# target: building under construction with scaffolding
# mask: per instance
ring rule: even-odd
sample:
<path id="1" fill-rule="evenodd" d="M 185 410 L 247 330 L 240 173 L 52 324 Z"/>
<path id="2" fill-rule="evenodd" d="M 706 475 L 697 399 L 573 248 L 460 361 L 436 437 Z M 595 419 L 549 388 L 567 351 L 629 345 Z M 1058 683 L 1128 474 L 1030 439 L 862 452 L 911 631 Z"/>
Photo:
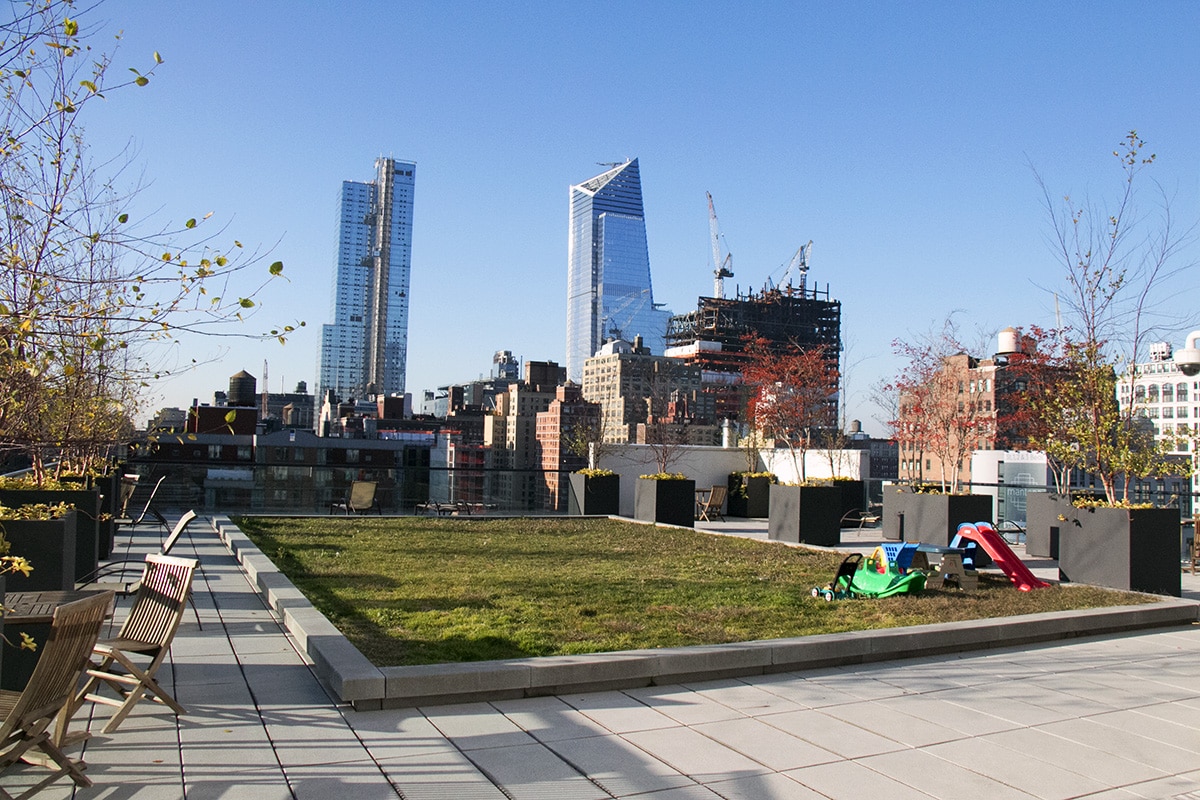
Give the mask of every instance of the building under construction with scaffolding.
<path id="1" fill-rule="evenodd" d="M 701 367 L 703 385 L 716 396 L 717 417 L 724 419 L 738 419 L 745 403 L 739 384 L 743 366 L 747 361 L 745 346 L 747 338 L 762 337 L 774 350 L 821 348 L 835 362 L 840 358 L 841 346 L 840 330 L 841 302 L 829 296 L 829 289 L 800 287 L 770 286 L 757 293 L 742 294 L 739 290 L 734 298 L 700 296 L 696 311 L 671 317 L 666 334 L 667 354 Z"/>

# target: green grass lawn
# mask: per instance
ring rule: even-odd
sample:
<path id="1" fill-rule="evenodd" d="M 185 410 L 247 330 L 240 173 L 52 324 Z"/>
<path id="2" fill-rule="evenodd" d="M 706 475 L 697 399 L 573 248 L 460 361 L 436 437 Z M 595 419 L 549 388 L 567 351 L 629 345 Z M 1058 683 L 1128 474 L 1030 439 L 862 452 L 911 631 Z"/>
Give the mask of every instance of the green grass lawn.
<path id="1" fill-rule="evenodd" d="M 977 592 L 929 591 L 918 597 L 828 602 L 810 597 L 810 588 L 830 582 L 842 555 L 724 536 L 610 520 L 549 519 L 459 520 L 453 518 L 241 518 L 237 524 L 316 606 L 377 666 L 467 661 L 733 642 L 1144 602 L 1145 597 L 1083 587 L 1055 587 L 1021 594 L 1005 578 L 982 575 Z"/>

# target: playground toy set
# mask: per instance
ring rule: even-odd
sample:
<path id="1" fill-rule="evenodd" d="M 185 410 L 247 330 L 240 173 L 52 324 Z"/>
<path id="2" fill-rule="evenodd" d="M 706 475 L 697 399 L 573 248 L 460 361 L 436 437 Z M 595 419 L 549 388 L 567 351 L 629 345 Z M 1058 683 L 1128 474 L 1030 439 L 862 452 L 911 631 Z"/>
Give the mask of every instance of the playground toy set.
<path id="1" fill-rule="evenodd" d="M 1049 585 L 1034 576 L 989 522 L 962 523 L 949 549 L 913 543 L 886 543 L 876 548 L 870 557 L 864 559 L 861 553 L 852 553 L 843 560 L 831 582 L 824 587 L 813 587 L 811 596 L 829 601 L 851 598 L 880 598 L 906 594 L 918 594 L 926 588 L 952 582 L 962 588 L 973 588 L 975 579 L 974 567 L 981 549 L 1021 592 Z M 942 556 L 936 569 L 929 567 L 929 555 Z"/>

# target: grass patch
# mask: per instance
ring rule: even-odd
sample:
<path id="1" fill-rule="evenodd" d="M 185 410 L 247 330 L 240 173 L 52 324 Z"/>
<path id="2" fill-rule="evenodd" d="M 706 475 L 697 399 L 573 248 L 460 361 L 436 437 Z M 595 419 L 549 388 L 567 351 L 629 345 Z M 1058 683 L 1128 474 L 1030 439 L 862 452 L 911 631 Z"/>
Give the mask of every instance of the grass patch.
<path id="1" fill-rule="evenodd" d="M 1086 587 L 1055 587 L 1021 594 L 1003 577 L 981 575 L 977 592 L 929 591 L 920 596 L 829 603 L 810 597 L 811 587 L 829 582 L 842 555 L 744 539 L 609 520 L 541 519 L 348 518 L 240 518 L 240 528 L 376 666 L 469 661 L 734 642 L 1147 602 L 1143 596 Z"/>

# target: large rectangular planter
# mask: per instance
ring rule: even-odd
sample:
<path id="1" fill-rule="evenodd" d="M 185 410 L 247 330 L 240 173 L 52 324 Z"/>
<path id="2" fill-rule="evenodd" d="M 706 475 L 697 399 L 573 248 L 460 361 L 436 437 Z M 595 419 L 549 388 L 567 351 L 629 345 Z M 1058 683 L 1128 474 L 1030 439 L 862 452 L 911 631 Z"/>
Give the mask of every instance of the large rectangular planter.
<path id="1" fill-rule="evenodd" d="M 847 521 L 857 523 L 860 516 L 865 510 L 865 483 L 861 480 L 834 480 L 832 484 L 834 488 L 838 489 L 840 494 L 840 519 L 845 525 Z"/>
<path id="2" fill-rule="evenodd" d="M 1044 492 L 1029 492 L 1026 497 L 1026 536 L 1025 543 L 1027 555 L 1040 558 L 1058 559 L 1060 542 L 1064 521 L 1058 519 L 1059 515 L 1064 513 L 1062 509 L 1071 507 L 1060 495 Z"/>
<path id="3" fill-rule="evenodd" d="M 955 536 L 959 523 L 992 522 L 992 497 L 988 495 L 915 493 L 907 487 L 884 487 L 884 538 L 947 547 Z"/>
<path id="4" fill-rule="evenodd" d="M 5 539 L 10 543 L 9 555 L 22 556 L 29 561 L 33 569 L 28 578 L 21 580 L 20 591 L 71 591 L 76 587 L 75 568 L 76 525 L 77 513 L 72 511 L 60 518 L 52 520 L 8 520 L 0 521 Z"/>
<path id="5" fill-rule="evenodd" d="M 727 516 L 746 518 L 769 517 L 771 477 L 763 476 L 747 476 L 734 473 L 728 476 Z"/>
<path id="6" fill-rule="evenodd" d="M 1181 596 L 1181 575 L 1179 554 L 1180 513 L 1178 508 L 1155 508 L 1133 509 L 1099 507 L 1078 509 L 1063 502 L 1059 512 L 1066 517 L 1059 541 L 1060 580 L 1102 586 L 1110 588 L 1176 596 Z"/>
<path id="7" fill-rule="evenodd" d="M 568 512 L 572 515 L 619 515 L 620 475 L 612 475 L 590 476 L 572 472 L 569 476 Z"/>
<path id="8" fill-rule="evenodd" d="M 832 486 L 802 486 L 772 485 L 770 489 L 770 509 L 768 532 L 770 540 L 833 547 L 840 544 L 841 490 Z"/>
<path id="9" fill-rule="evenodd" d="M 660 480 L 639 478 L 635 485 L 635 519 L 659 523 L 693 527 L 696 504 L 695 480 Z"/>
<path id="10" fill-rule="evenodd" d="M 73 505 L 77 513 L 75 528 L 77 539 L 75 546 L 75 580 L 81 580 L 95 571 L 99 565 L 101 524 L 101 492 L 97 489 L 80 488 L 67 490 L 49 489 L 0 489 L 0 504 L 10 507 L 32 504 L 56 505 L 62 503 Z"/>

